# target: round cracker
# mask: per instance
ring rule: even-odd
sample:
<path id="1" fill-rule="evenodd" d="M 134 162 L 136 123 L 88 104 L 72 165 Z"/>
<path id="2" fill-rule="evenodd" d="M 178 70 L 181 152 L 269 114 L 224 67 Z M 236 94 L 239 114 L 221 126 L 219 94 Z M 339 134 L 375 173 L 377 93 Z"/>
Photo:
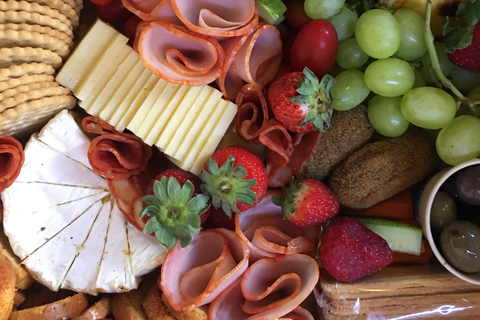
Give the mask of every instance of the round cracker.
<path id="1" fill-rule="evenodd" d="M 58 82 L 54 81 L 43 81 L 41 82 L 35 82 L 22 85 L 0 92 L 0 105 L 3 100 L 14 97 L 18 95 L 27 93 L 31 91 L 34 91 L 46 88 L 55 87 L 61 86 Z"/>
<path id="2" fill-rule="evenodd" d="M 13 0 L 6 1 L 0 1 L 0 11 L 23 11 L 33 13 L 37 13 L 51 17 L 65 23 L 70 23 L 68 17 L 56 10 L 46 5 L 42 5 L 36 2 L 19 1 Z"/>
<path id="3" fill-rule="evenodd" d="M 74 46 L 73 37 L 68 36 L 66 33 L 61 31 L 57 29 L 54 29 L 48 26 L 42 26 L 36 24 L 32 25 L 24 23 L 8 23 L 6 24 L 0 24 L 0 30 L 13 30 L 18 31 L 37 32 L 42 34 L 46 34 L 52 37 L 58 38 L 61 41 L 65 43 L 71 48 Z"/>
<path id="4" fill-rule="evenodd" d="M 54 77 L 53 75 L 43 74 L 30 74 L 32 75 L 27 75 L 16 78 L 13 78 L 3 81 L 0 82 L 0 92 L 3 92 L 7 90 L 15 88 L 19 86 L 37 82 L 50 82 L 54 81 Z"/>
<path id="5" fill-rule="evenodd" d="M 38 63 L 34 62 L 32 63 L 25 63 L 18 65 L 12 65 L 6 68 L 0 68 L 0 82 L 7 80 L 11 78 L 17 78 L 25 75 L 38 74 L 42 74 L 55 75 L 55 69 L 50 65 L 42 62 Z"/>
<path id="6" fill-rule="evenodd" d="M 35 24 L 43 26 L 47 26 L 65 33 L 69 36 L 73 38 L 73 31 L 70 20 L 63 22 L 59 20 L 46 15 L 34 12 L 20 11 L 9 10 L 5 11 L 0 11 L 0 24 L 13 23 L 18 23 Z"/>
<path id="7" fill-rule="evenodd" d="M 70 51 L 70 47 L 59 39 L 48 35 L 35 32 L 22 31 L 10 30 L 0 30 L 0 47 L 37 47 L 50 50 L 58 54 L 64 59 L 69 55 Z"/>
<path id="8" fill-rule="evenodd" d="M 26 92 L 19 93 L 11 97 L 6 98 L 0 101 L 0 113 L 8 109 L 13 108 L 23 103 L 31 101 L 40 99 L 46 97 L 51 97 L 71 94 L 70 90 L 64 87 L 60 86 L 53 86 L 49 87 L 43 88 Z M 16 89 L 12 89 L 14 90 L 18 89 L 18 86 Z"/>
<path id="9" fill-rule="evenodd" d="M 57 10 L 68 18 L 72 23 L 73 27 L 78 26 L 79 22 L 79 11 L 76 10 L 77 6 L 75 1 L 50 0 L 24 0 L 30 3 L 37 3 Z"/>
<path id="10" fill-rule="evenodd" d="M 13 64 L 18 64 L 34 62 L 43 62 L 51 65 L 55 69 L 61 66 L 62 62 L 62 58 L 56 53 L 46 49 L 39 48 L 25 47 L 14 47 L 12 48 L 0 48 L 0 68 L 7 67 Z"/>
<path id="11" fill-rule="evenodd" d="M 64 109 L 73 109 L 77 103 L 77 99 L 71 95 L 65 95 L 61 96 L 47 97 L 23 103 L 13 108 L 6 110 L 0 114 L 0 134 L 21 137 L 27 136 L 43 127 L 55 114 Z"/>

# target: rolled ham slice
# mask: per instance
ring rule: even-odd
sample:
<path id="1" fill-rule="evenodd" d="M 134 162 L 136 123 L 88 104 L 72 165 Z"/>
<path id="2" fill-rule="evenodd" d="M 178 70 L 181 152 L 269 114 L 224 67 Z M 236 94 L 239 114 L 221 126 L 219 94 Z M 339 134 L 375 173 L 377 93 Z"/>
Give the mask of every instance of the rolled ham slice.
<path id="1" fill-rule="evenodd" d="M 119 180 L 126 179 L 133 175 L 138 175 L 147 167 L 148 161 L 152 155 L 152 149 L 136 136 L 131 134 L 118 132 L 115 128 L 103 120 L 95 117 L 85 117 L 82 122 L 83 127 L 88 131 L 100 135 L 92 140 L 88 152 L 88 158 L 94 172 L 104 176 L 108 179 L 117 179 Z"/>
<path id="2" fill-rule="evenodd" d="M 307 298 L 317 283 L 319 275 L 319 268 L 317 262 L 309 256 L 300 254 L 286 255 L 275 258 L 266 258 L 259 260 L 249 267 L 247 271 L 231 286 L 216 298 L 209 307 L 209 319 L 214 320 L 228 319 L 232 320 L 259 319 L 292 319 L 294 315 L 303 317 L 310 320 L 314 317 L 304 309 L 297 309 L 300 304 Z"/>
<path id="3" fill-rule="evenodd" d="M 250 261 L 253 262 L 265 257 L 272 258 L 282 255 L 288 255 L 300 253 L 311 253 L 315 250 L 318 240 L 318 230 L 314 227 L 300 228 L 283 219 L 282 214 L 282 208 L 274 204 L 272 200 L 272 196 L 280 196 L 279 192 L 270 192 L 257 205 L 250 209 L 245 211 L 240 215 L 236 215 L 236 232 L 248 246 L 250 253 Z"/>
<path id="4" fill-rule="evenodd" d="M 258 24 L 259 12 L 254 0 L 223 0 L 219 1 L 203 0 L 171 0 L 173 9 L 178 18 L 191 30 L 204 34 L 217 37 L 229 37 L 238 36 L 246 33 L 251 29 Z"/>
<path id="5" fill-rule="evenodd" d="M 171 23 L 183 25 L 180 20 L 176 15 L 174 11 L 170 0 L 121 0 L 124 6 L 130 11 L 145 21 L 152 21 L 156 20 Z"/>
<path id="6" fill-rule="evenodd" d="M 260 134 L 267 126 L 269 118 L 268 104 L 260 88 L 257 86 L 250 84 L 246 84 L 237 95 L 236 102 L 238 109 L 237 113 L 233 121 L 233 126 L 234 130 L 240 137 L 246 141 L 251 141 L 256 142 Z"/>
<path id="7" fill-rule="evenodd" d="M 24 163 L 25 159 L 23 148 L 20 142 L 13 137 L 9 136 L 0 135 L 0 192 L 2 192 L 12 184 L 18 176 Z"/>
<path id="8" fill-rule="evenodd" d="M 211 303 L 220 293 L 226 289 L 242 275 L 248 267 L 249 253 L 247 246 L 238 235 L 228 229 L 217 229 L 203 230 L 192 236 L 192 241 L 186 248 L 181 248 L 179 243 L 168 252 L 163 265 L 159 284 L 172 308 L 178 311 L 190 311 L 197 307 Z"/>
<path id="9" fill-rule="evenodd" d="M 143 62 L 153 73 L 170 82 L 190 85 L 195 86 L 205 85 L 213 81 L 220 75 L 224 62 L 224 51 L 215 38 L 197 33 L 179 26 L 158 21 L 153 21 L 145 25 L 142 24 L 143 29 L 138 38 L 137 45 L 138 51 Z"/>

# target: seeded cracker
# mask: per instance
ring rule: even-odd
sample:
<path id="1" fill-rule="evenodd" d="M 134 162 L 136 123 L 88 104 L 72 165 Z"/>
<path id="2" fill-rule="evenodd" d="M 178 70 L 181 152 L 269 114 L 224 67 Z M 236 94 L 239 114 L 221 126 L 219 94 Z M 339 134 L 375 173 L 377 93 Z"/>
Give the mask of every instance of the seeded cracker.
<path id="1" fill-rule="evenodd" d="M 6 31 L 7 30 L 23 31 L 32 32 L 36 32 L 42 34 L 46 34 L 52 37 L 58 38 L 61 41 L 68 45 L 72 49 L 74 45 L 73 38 L 69 36 L 65 33 L 57 29 L 54 29 L 50 27 L 46 26 L 36 25 L 38 24 L 32 25 L 24 23 L 8 23 L 6 24 L 0 24 L 0 30 Z"/>
<path id="2" fill-rule="evenodd" d="M 33 14 L 32 12 L 20 11 L 9 10 L 7 11 L 0 11 L 0 24 L 15 23 L 25 23 L 34 25 L 35 24 L 43 26 L 47 26 L 65 33 L 70 37 L 73 38 L 73 31 L 71 23 L 68 19 L 64 22 L 46 15 L 41 14 L 34 12 Z"/>
<path id="3" fill-rule="evenodd" d="M 47 97 L 23 103 L 13 108 L 7 110 L 0 114 L 0 134 L 18 137 L 26 136 L 38 130 L 42 127 L 58 112 L 63 109 L 72 109 L 76 106 L 77 100 L 71 95 L 63 95 L 61 96 Z"/>
<path id="4" fill-rule="evenodd" d="M 46 49 L 26 47 L 27 48 L 16 47 L 12 48 L 0 48 L 0 68 L 8 67 L 13 64 L 19 64 L 31 62 L 43 62 L 52 65 L 52 67 L 57 68 L 61 66 L 62 62 L 62 58 L 56 53 Z"/>
<path id="5" fill-rule="evenodd" d="M 6 68 L 0 69 L 0 82 L 5 81 L 11 78 L 16 78 L 21 77 L 26 75 L 37 74 L 43 74 L 52 75 L 55 73 L 55 69 L 51 65 L 44 63 L 40 63 L 35 62 L 31 63 L 26 63 L 18 65 L 13 65 Z"/>
<path id="6" fill-rule="evenodd" d="M 64 59 L 69 55 L 70 49 L 68 45 L 61 41 L 57 38 L 44 34 L 34 32 L 22 31 L 8 30 L 4 31 L 0 30 L 0 47 L 38 47 L 43 49 L 47 49 L 56 53 Z"/>
<path id="7" fill-rule="evenodd" d="M 22 95 L 29 94 L 32 92 L 44 89 L 56 87 L 60 87 L 59 83 L 55 81 L 44 81 L 42 82 L 36 82 L 18 86 L 14 88 L 9 89 L 2 92 L 0 92 L 0 105 L 4 104 L 5 100 L 8 104 L 8 99 L 19 97 Z M 31 98 L 27 100 L 32 100 Z"/>
<path id="8" fill-rule="evenodd" d="M 37 3 L 41 5 L 47 6 L 58 11 L 66 16 L 72 23 L 73 27 L 77 27 L 79 23 L 79 11 L 77 11 L 77 5 L 75 1 L 50 0 L 25 0 L 28 2 L 33 3 Z"/>
<path id="9" fill-rule="evenodd" d="M 0 92 L 3 92 L 10 89 L 16 88 L 16 87 L 32 83 L 41 82 L 50 82 L 54 81 L 54 77 L 53 75 L 43 74 L 30 74 L 32 75 L 27 75 L 16 78 L 13 78 L 0 82 Z"/>

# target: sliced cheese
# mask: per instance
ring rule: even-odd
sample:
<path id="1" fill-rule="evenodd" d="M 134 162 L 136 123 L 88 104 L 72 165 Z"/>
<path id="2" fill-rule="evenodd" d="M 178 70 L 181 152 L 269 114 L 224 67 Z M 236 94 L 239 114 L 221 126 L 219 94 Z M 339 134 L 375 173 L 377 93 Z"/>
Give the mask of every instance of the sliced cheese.
<path id="1" fill-rule="evenodd" d="M 185 115 L 190 109 L 196 100 L 199 98 L 200 94 L 204 88 L 203 86 L 191 86 L 183 97 L 181 101 L 176 105 L 174 110 L 168 121 L 162 130 L 155 144 L 160 150 L 165 150 L 181 123 Z"/>
<path id="2" fill-rule="evenodd" d="M 126 83 L 126 79 L 133 70 L 138 61 L 138 54 L 132 50 L 125 59 L 116 69 L 113 75 L 105 84 L 96 98 L 88 104 L 85 103 L 81 105 L 88 113 L 94 116 L 99 116 L 100 112 L 106 108 L 108 104 L 114 105 L 124 97 L 128 91 L 126 88 L 132 84 L 130 83 Z M 119 90 L 121 86 L 124 90 Z M 107 121 L 109 119 L 102 118 Z"/>
<path id="3" fill-rule="evenodd" d="M 82 40 L 72 53 L 70 58 L 66 61 L 61 70 L 57 74 L 56 79 L 61 85 L 73 91 L 81 80 L 85 78 L 90 70 L 90 66 L 94 65 L 95 63 L 104 52 L 112 40 L 117 36 L 118 32 L 112 27 L 98 19 L 97 19 L 88 31 L 89 36 Z"/>
<path id="4" fill-rule="evenodd" d="M 106 71 L 111 68 L 115 69 L 123 61 L 122 56 L 126 53 L 128 54 L 132 49 L 127 46 L 128 38 L 123 35 L 118 33 L 105 51 L 103 52 L 101 57 L 96 60 L 95 64 L 90 66 L 86 65 L 82 66 L 89 69 L 89 73 L 83 77 L 72 91 L 79 100 L 85 100 L 90 94 L 93 88 L 94 88 L 101 84 L 101 80 L 104 76 Z"/>
<path id="5" fill-rule="evenodd" d="M 182 161 L 187 153 L 194 143 L 198 136 L 201 131 L 206 124 L 212 113 L 221 100 L 222 93 L 218 90 L 214 90 L 210 96 L 204 103 L 202 108 L 198 114 L 192 116 L 193 124 L 187 124 L 178 130 L 185 133 L 182 139 L 181 143 L 178 143 L 178 147 L 176 151 L 171 153 L 173 157 L 179 161 Z"/>
<path id="6" fill-rule="evenodd" d="M 178 92 L 181 85 L 168 82 L 164 90 L 158 98 L 156 103 L 154 105 L 149 111 L 147 115 L 139 128 L 135 134 L 148 144 L 151 145 L 154 143 L 150 141 L 147 141 L 147 137 L 160 117 L 165 116 L 169 118 L 170 108 L 167 108 L 171 105 L 172 97 L 177 96 L 177 92 Z"/>

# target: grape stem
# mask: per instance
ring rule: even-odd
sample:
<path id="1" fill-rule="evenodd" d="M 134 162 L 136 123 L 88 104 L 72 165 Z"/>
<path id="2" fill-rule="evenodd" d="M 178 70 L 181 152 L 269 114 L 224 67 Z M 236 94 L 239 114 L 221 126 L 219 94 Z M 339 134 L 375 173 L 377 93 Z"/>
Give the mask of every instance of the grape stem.
<path id="1" fill-rule="evenodd" d="M 426 8 L 425 27 L 425 40 L 426 44 L 430 57 L 432 67 L 443 86 L 448 89 L 458 98 L 457 109 L 463 103 L 469 106 L 469 107 L 475 116 L 478 116 L 476 110 L 475 106 L 480 104 L 480 100 L 475 100 L 473 101 L 464 96 L 455 86 L 443 73 L 440 67 L 439 61 L 436 52 L 434 44 L 435 39 L 430 26 L 431 22 L 431 18 L 432 4 L 431 0 L 427 0 Z"/>

